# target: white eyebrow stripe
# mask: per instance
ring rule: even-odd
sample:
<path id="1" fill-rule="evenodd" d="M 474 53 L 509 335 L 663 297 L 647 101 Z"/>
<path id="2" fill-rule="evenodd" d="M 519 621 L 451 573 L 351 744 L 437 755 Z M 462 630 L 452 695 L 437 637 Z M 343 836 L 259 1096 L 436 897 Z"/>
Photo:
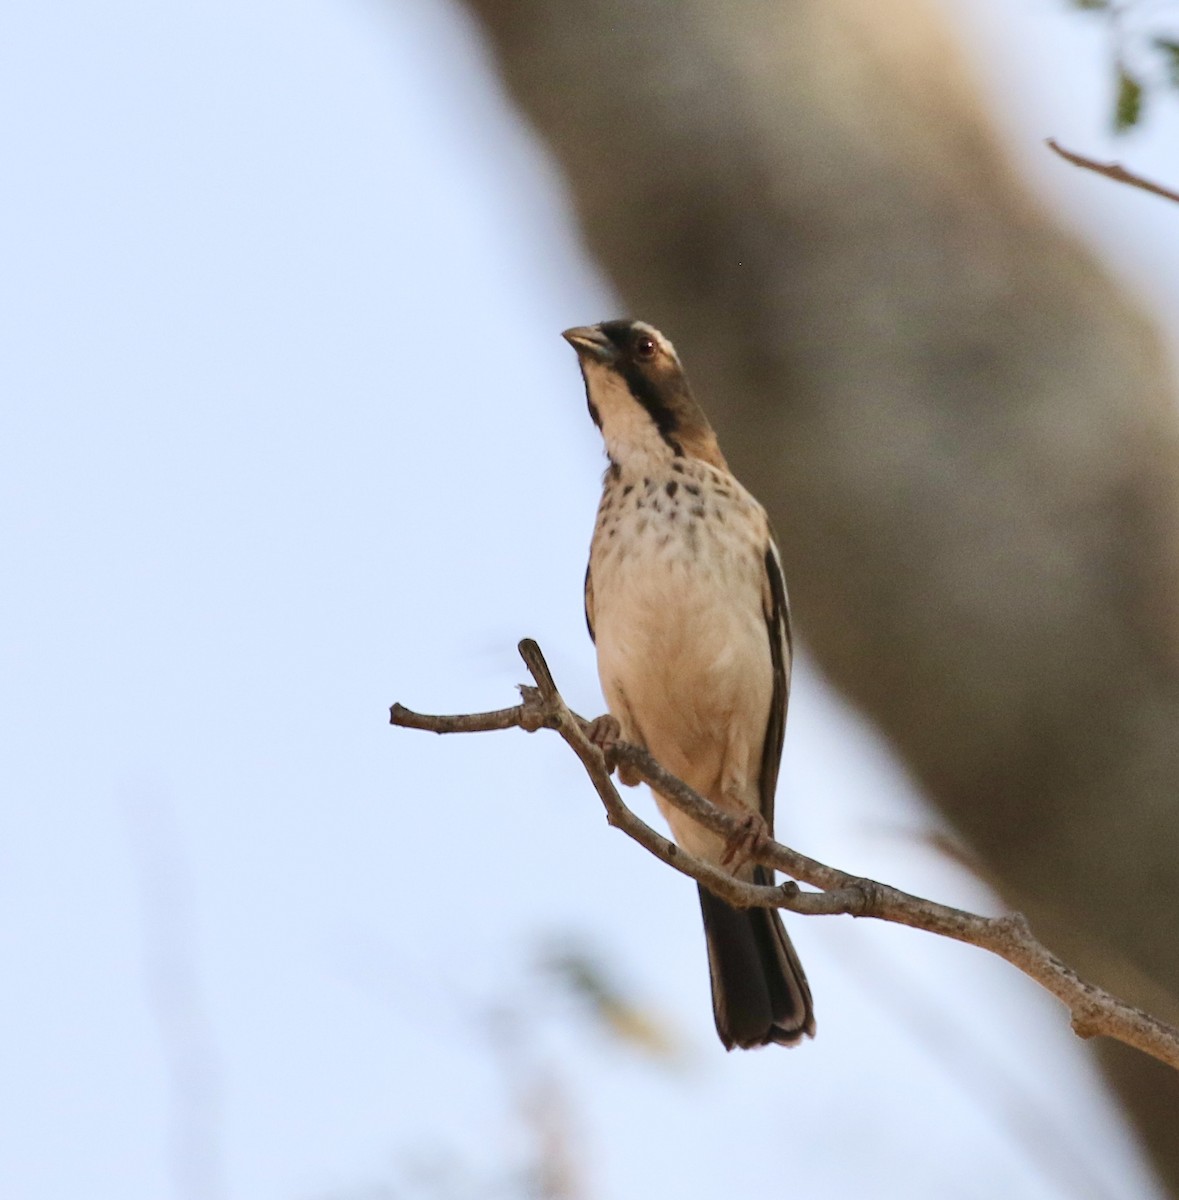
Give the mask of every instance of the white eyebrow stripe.
<path id="1" fill-rule="evenodd" d="M 641 331 L 649 337 L 678 364 L 679 362 L 678 355 L 671 341 L 657 329 L 643 321 L 636 321 L 632 324 L 634 329 Z"/>

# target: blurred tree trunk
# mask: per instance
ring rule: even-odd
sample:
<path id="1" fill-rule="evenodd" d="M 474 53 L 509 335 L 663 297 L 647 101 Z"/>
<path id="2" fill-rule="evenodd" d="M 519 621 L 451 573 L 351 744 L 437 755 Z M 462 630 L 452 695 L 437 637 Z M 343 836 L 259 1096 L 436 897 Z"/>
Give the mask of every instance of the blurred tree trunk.
<path id="1" fill-rule="evenodd" d="M 827 673 L 882 729 L 1012 903 L 1025 910 L 1044 939 L 1102 982 L 1174 1019 L 1179 973 L 1179 457 L 1170 380 L 1152 326 L 1100 266 L 1029 197 L 998 147 L 960 57 L 921 0 L 579 0 L 468 0 L 494 45 L 507 86 L 563 165 L 587 241 L 635 314 L 665 329 L 679 344 L 735 470 L 768 505 L 779 532 L 799 630 Z M 1179 1193 L 1179 1076 L 1114 1047 L 1107 1064 L 1174 1193 Z"/>

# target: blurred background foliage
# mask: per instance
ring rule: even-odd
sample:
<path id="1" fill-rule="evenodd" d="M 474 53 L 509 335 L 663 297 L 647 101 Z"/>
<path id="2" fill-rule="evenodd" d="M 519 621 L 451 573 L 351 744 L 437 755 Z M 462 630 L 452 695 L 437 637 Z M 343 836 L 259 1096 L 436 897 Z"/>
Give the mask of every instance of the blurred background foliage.
<path id="1" fill-rule="evenodd" d="M 1074 8 L 1094 15 L 1105 21 L 1111 48 L 1111 60 L 1115 84 L 1115 102 L 1111 121 L 1115 132 L 1121 133 L 1136 127 L 1144 117 L 1146 101 L 1161 94 L 1173 93 L 1179 86 L 1179 18 L 1172 3 L 1145 2 L 1140 0 L 1070 0 Z"/>

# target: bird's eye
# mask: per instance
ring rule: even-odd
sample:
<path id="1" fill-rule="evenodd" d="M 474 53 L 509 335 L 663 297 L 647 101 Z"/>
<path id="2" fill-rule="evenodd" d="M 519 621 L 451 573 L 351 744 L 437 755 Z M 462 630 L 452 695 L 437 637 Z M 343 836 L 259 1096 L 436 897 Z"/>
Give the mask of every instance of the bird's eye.
<path id="1" fill-rule="evenodd" d="M 634 350 L 637 357 L 641 359 L 648 360 L 652 359 L 655 355 L 657 348 L 655 341 L 650 337 L 646 335 L 642 335 L 634 342 Z"/>

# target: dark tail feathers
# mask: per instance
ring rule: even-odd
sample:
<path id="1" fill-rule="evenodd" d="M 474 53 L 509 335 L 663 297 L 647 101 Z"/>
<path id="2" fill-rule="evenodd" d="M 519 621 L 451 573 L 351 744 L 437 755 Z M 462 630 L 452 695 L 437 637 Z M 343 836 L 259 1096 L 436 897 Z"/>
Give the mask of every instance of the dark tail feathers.
<path id="1" fill-rule="evenodd" d="M 811 993 L 804 972 L 776 909 L 735 909 L 702 887 L 699 891 L 708 951 L 716 1032 L 727 1049 L 756 1047 L 773 1043 L 792 1045 L 815 1033 Z M 755 883 L 770 883 L 770 878 L 764 867 L 755 869 Z"/>

